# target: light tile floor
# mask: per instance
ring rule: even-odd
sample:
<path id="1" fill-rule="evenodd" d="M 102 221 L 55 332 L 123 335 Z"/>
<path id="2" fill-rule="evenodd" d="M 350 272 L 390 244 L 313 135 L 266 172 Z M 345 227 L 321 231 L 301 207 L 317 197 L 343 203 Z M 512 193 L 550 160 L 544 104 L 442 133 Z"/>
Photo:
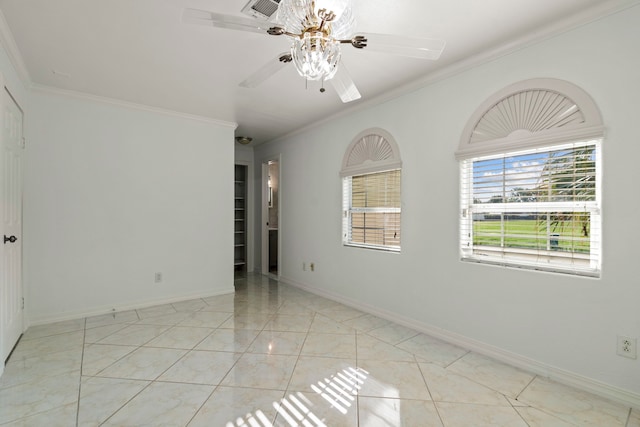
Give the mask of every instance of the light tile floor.
<path id="1" fill-rule="evenodd" d="M 542 378 L 343 305 L 276 282 L 265 277 L 251 275 L 236 281 L 236 294 L 225 295 L 29 328 L 11 357 L 0 380 L 0 424 L 4 426 L 213 426 L 236 427 L 299 426 L 418 426 L 524 426 L 557 426 L 640 427 L 639 411 Z"/>

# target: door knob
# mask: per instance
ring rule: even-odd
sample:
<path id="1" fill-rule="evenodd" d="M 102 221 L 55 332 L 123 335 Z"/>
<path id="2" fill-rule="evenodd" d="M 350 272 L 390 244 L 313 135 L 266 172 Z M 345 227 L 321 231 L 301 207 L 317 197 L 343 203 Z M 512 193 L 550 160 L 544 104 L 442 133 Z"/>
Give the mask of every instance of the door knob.
<path id="1" fill-rule="evenodd" d="M 4 237 L 4 244 L 6 244 L 8 242 L 13 243 L 17 241 L 17 240 L 16 236 L 11 235 L 13 236 L 7 237 L 5 234 Z"/>

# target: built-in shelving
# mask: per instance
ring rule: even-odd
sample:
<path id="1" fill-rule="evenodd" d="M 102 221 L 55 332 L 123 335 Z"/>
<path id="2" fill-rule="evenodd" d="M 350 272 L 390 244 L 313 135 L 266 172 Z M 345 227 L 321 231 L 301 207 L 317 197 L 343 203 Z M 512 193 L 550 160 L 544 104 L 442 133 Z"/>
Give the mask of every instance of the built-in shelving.
<path id="1" fill-rule="evenodd" d="M 235 165 L 234 189 L 235 193 L 234 220 L 234 266 L 236 271 L 246 271 L 247 252 L 246 247 L 247 242 L 246 217 L 247 195 L 247 166 L 243 165 Z"/>

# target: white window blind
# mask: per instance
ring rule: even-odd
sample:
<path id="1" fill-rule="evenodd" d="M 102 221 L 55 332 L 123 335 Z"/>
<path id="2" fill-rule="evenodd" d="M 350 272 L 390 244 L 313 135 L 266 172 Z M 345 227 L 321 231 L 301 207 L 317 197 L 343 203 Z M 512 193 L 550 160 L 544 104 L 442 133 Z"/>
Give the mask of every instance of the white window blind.
<path id="1" fill-rule="evenodd" d="M 598 277 L 601 269 L 601 178 L 600 139 L 592 141 L 557 145 L 496 155 L 476 157 L 461 161 L 461 205 L 460 228 L 461 256 L 464 260 Z"/>
<path id="2" fill-rule="evenodd" d="M 401 169 L 358 175 L 343 177 L 343 244 L 395 251 L 400 251 L 401 203 Z"/>

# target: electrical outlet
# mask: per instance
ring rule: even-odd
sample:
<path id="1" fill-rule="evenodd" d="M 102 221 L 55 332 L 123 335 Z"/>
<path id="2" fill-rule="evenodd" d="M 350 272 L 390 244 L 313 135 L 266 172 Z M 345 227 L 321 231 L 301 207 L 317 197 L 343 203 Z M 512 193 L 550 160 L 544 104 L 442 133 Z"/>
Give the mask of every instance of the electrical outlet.
<path id="1" fill-rule="evenodd" d="M 159 283 L 162 282 L 162 273 L 160 272 L 156 272 L 154 277 L 154 281 L 155 283 Z"/>
<path id="2" fill-rule="evenodd" d="M 302 265 L 302 270 L 305 271 L 306 271 L 306 262 L 303 262 Z"/>
<path id="3" fill-rule="evenodd" d="M 315 269 L 315 265 L 312 261 L 310 264 L 310 270 L 313 272 Z"/>
<path id="4" fill-rule="evenodd" d="M 637 355 L 637 340 L 626 336 L 617 336 L 617 355 L 633 359 L 636 359 Z"/>

